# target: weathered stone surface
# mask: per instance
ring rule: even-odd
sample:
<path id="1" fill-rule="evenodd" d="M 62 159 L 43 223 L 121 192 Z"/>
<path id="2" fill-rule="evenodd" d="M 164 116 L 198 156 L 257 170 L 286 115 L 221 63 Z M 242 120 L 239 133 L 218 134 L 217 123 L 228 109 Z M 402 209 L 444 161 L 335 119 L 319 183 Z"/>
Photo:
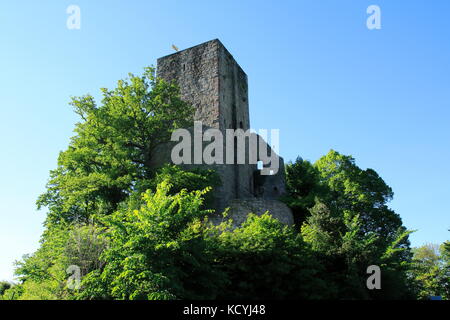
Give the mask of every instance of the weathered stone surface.
<path id="1" fill-rule="evenodd" d="M 202 121 L 205 130 L 209 128 L 219 129 L 225 138 L 227 129 L 239 129 L 248 130 L 250 126 L 247 76 L 228 51 L 220 41 L 216 39 L 158 59 L 157 64 L 157 76 L 168 81 L 175 81 L 179 86 L 182 99 L 196 107 L 195 120 Z M 216 169 L 222 181 L 222 185 L 215 190 L 216 206 L 216 212 L 221 212 L 237 199 L 246 199 L 240 207 L 236 207 L 236 212 L 242 213 L 245 208 L 250 206 L 249 201 L 255 201 L 255 208 L 262 212 L 271 209 L 274 216 L 285 222 L 290 222 L 292 214 L 288 208 L 278 202 L 265 201 L 261 199 L 276 199 L 285 192 L 284 165 L 280 156 L 280 167 L 278 173 L 270 176 L 262 176 L 254 163 L 250 163 L 247 152 L 245 164 L 215 164 L 211 165 L 201 164 L 184 165 L 185 168 L 201 167 L 207 169 Z M 176 141 L 159 147 L 154 154 L 153 166 L 157 167 L 171 162 L 171 151 Z M 224 157 L 226 157 L 225 146 L 226 139 L 224 139 Z M 210 143 L 204 142 L 203 148 Z M 234 150 L 236 160 L 236 144 Z"/>
<path id="2" fill-rule="evenodd" d="M 228 216 L 224 218 L 216 214 L 209 219 L 214 223 L 217 224 L 227 219 L 233 219 L 233 227 L 238 227 L 245 221 L 249 213 L 252 213 L 260 216 L 267 212 L 275 218 L 287 225 L 294 225 L 294 219 L 291 210 L 283 203 L 281 201 L 258 198 L 254 198 L 250 199 L 235 199 L 230 202 Z"/>
<path id="3" fill-rule="evenodd" d="M 194 47 L 157 59 L 157 75 L 168 81 L 174 81 L 179 85 L 182 98 L 196 107 L 195 120 L 201 120 L 204 125 L 222 130 L 229 128 L 241 128 L 245 130 L 250 128 L 248 100 L 248 87 L 247 76 L 228 51 L 219 40 L 215 39 Z"/>

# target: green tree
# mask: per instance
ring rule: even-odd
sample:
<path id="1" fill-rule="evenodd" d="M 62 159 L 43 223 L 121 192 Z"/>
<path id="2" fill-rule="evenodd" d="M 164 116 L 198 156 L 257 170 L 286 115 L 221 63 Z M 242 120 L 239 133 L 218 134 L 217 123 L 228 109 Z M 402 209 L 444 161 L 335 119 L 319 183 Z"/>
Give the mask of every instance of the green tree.
<path id="1" fill-rule="evenodd" d="M 0 298 L 4 294 L 6 290 L 10 289 L 12 285 L 11 284 L 11 283 L 4 281 L 0 281 Z"/>
<path id="2" fill-rule="evenodd" d="M 448 258 L 448 241 L 440 246 L 435 244 L 426 244 L 413 250 L 414 254 L 413 260 L 414 264 L 413 272 L 418 288 L 419 299 L 427 299 L 431 296 L 440 296 L 444 299 L 450 299 L 450 274 Z"/>
<path id="3" fill-rule="evenodd" d="M 440 250 L 443 263 L 442 274 L 442 279 L 443 295 L 445 299 L 450 300 L 450 241 L 446 241 L 441 245 Z"/>
<path id="4" fill-rule="evenodd" d="M 174 84 L 155 78 L 153 68 L 146 68 L 142 76 L 129 75 L 129 79 L 118 81 L 117 87 L 112 90 L 102 89 L 103 97 L 102 104 L 98 106 L 91 95 L 73 98 L 71 104 L 82 120 L 75 127 L 75 135 L 71 140 L 69 147 L 59 155 L 57 168 L 51 172 L 46 192 L 40 196 L 37 202 L 38 208 L 48 207 L 49 211 L 39 250 L 18 262 L 16 272 L 21 281 L 21 299 L 55 299 L 72 298 L 75 293 L 67 289 L 67 275 L 66 270 L 69 265 L 80 265 L 82 276 L 103 267 L 98 257 L 106 246 L 101 235 L 103 231 L 90 223 L 94 217 L 107 215 L 116 211 L 120 203 L 127 201 L 131 194 L 138 194 L 146 190 L 148 186 L 154 185 L 155 171 L 151 164 L 156 147 L 170 140 L 171 133 L 177 128 L 191 126 L 194 108 L 181 100 L 178 87 Z"/>
<path id="5" fill-rule="evenodd" d="M 239 228 L 232 228 L 232 221 L 225 222 L 218 226 L 212 225 L 207 218 L 210 211 L 203 209 L 203 198 L 208 189 L 190 192 L 184 190 L 172 195 L 167 179 L 159 184 L 155 192 L 146 191 L 140 204 L 132 201 L 112 215 L 103 217 L 102 221 L 107 227 L 110 246 L 102 256 L 105 262 L 104 268 L 91 272 L 85 279 L 78 298 L 83 299 L 228 299 L 235 298 L 258 299 L 315 299 L 329 297 L 327 284 L 321 278 L 321 267 L 315 260 L 311 249 L 302 239 L 300 234 L 267 214 L 260 216 L 250 215 L 245 223 Z"/>
<path id="6" fill-rule="evenodd" d="M 83 283 L 83 289 L 79 298 L 88 299 L 112 298 L 117 299 L 172 299 L 176 298 L 197 299 L 214 298 L 222 278 L 219 271 L 214 268 L 210 262 L 210 256 L 205 249 L 205 245 L 200 232 L 186 228 L 192 223 L 197 222 L 211 211 L 202 209 L 203 196 L 209 189 L 189 192 L 185 189 L 174 195 L 169 194 L 171 186 L 166 180 L 157 186 L 156 192 L 147 191 L 143 196 L 141 205 L 130 203 L 108 217 L 103 217 L 102 222 L 107 226 L 110 246 L 103 255 L 105 266 L 101 271 L 96 271 L 87 276 Z"/>
<path id="7" fill-rule="evenodd" d="M 202 190 L 209 188 L 213 190 L 221 184 L 220 178 L 216 171 L 197 168 L 195 169 L 185 170 L 178 166 L 166 164 L 157 171 L 155 177 L 149 181 L 146 189 L 156 190 L 157 186 L 158 185 L 165 181 L 170 181 L 171 187 L 169 191 L 172 195 L 179 193 L 183 190 L 187 190 L 188 192 Z M 214 206 L 214 196 L 213 192 L 209 192 L 204 195 L 205 201 L 204 208 L 210 208 Z"/>
<path id="8" fill-rule="evenodd" d="M 288 163 L 285 168 L 286 172 L 286 180 L 287 194 L 282 200 L 292 209 L 296 225 L 301 226 L 309 215 L 309 211 L 315 204 L 315 198 L 323 194 L 324 190 L 319 183 L 319 172 L 315 166 L 308 161 L 298 157 L 294 163 Z"/>
<path id="9" fill-rule="evenodd" d="M 318 186 L 314 190 L 322 190 L 315 193 L 315 205 L 310 209 L 310 213 L 302 227 L 302 234 L 315 251 L 326 268 L 330 283 L 334 282 L 339 290 L 337 298 L 410 298 L 410 287 L 407 276 L 408 266 L 411 260 L 408 236 L 410 232 L 405 229 L 398 214 L 389 208 L 387 204 L 393 197 L 393 193 L 391 189 L 374 170 L 370 169 L 363 170 L 358 167 L 352 157 L 342 155 L 332 149 L 328 154 L 317 161 L 313 166 L 318 173 Z M 366 287 L 366 268 L 371 265 L 382 266 L 385 284 L 382 292 L 369 292 Z"/>
<path id="10" fill-rule="evenodd" d="M 208 250 L 213 253 L 214 263 L 226 276 L 227 281 L 225 286 L 219 292 L 217 299 L 323 299 L 332 297 L 334 288 L 326 283 L 323 279 L 323 268 L 316 260 L 314 254 L 308 244 L 303 241 L 302 237 L 294 228 L 285 225 L 266 213 L 260 216 L 251 213 L 245 222 L 238 228 L 233 229 L 229 221 L 215 227 L 211 226 L 205 230 L 205 240 L 208 244 Z"/>
<path id="11" fill-rule="evenodd" d="M 102 264 L 99 258 L 103 251 L 107 247 L 107 243 L 102 236 L 103 229 L 90 224 L 86 225 L 80 224 L 61 224 L 50 229 L 52 230 L 47 230 L 42 238 L 40 247 L 36 252 L 31 255 L 25 255 L 21 261 L 16 262 L 16 267 L 15 274 L 19 278 L 21 287 L 20 297 L 16 297 L 25 300 L 49 300 L 74 299 L 76 292 L 68 287 L 68 279 L 70 275 L 67 271 L 69 266 L 75 266 L 80 269 L 80 278 L 92 271 L 100 268 Z"/>
<path id="12" fill-rule="evenodd" d="M 157 146 L 170 140 L 171 133 L 178 128 L 191 126 L 194 108 L 181 100 L 178 87 L 174 84 L 155 78 L 153 68 L 147 68 L 142 77 L 130 74 L 128 80 L 120 80 L 114 90 L 102 89 L 103 97 L 102 104 L 98 106 L 91 95 L 73 98 L 71 104 L 82 120 L 75 127 L 76 135 L 72 138 L 68 149 L 60 153 L 58 160 L 58 168 L 50 172 L 50 179 L 45 193 L 40 196 L 37 202 L 39 208 L 44 206 L 49 208 L 48 222 L 88 220 L 92 214 L 109 214 L 116 210 L 119 203 L 127 199 L 130 194 L 155 175 L 151 163 Z"/>
<path id="13" fill-rule="evenodd" d="M 0 295 L 0 300 L 19 300 L 23 292 L 23 286 L 19 284 L 14 284 L 9 288 L 4 291 L 3 295 Z"/>
<path id="14" fill-rule="evenodd" d="M 359 215 L 361 220 L 361 231 L 367 233 L 372 232 L 378 236 L 378 241 L 389 243 L 395 240 L 398 230 L 402 225 L 401 217 L 388 207 L 387 204 L 393 197 L 393 191 L 373 169 L 362 170 L 355 164 L 355 160 L 350 156 L 342 155 L 332 149 L 327 155 L 318 160 L 315 164 L 320 173 L 320 182 L 329 188 L 324 200 L 343 210 Z"/>

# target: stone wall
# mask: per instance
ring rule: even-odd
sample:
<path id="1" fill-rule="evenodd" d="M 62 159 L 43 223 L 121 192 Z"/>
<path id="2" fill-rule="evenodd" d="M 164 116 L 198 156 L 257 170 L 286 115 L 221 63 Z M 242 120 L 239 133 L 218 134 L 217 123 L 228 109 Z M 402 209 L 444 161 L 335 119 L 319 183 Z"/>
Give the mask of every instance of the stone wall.
<path id="1" fill-rule="evenodd" d="M 192 104 L 196 109 L 194 120 L 202 121 L 203 129 L 215 128 L 220 130 L 224 137 L 224 161 L 226 157 L 225 146 L 226 129 L 237 129 L 248 130 L 250 126 L 247 75 L 220 41 L 216 39 L 158 59 L 157 64 L 157 76 L 168 81 L 175 81 L 179 86 L 182 99 Z M 223 185 L 215 190 L 216 203 L 215 208 L 219 213 L 234 202 L 232 210 L 241 212 L 250 208 L 262 213 L 269 209 L 264 209 L 265 204 L 273 210 L 283 212 L 284 220 L 290 219 L 287 207 L 275 200 L 285 192 L 284 170 L 282 157 L 280 160 L 280 168 L 277 174 L 270 176 L 261 176 L 255 164 L 249 164 L 248 147 L 245 164 L 237 164 L 237 145 L 234 139 L 234 164 L 194 165 L 183 165 L 187 169 L 198 167 L 217 170 Z M 155 168 L 171 161 L 171 151 L 176 142 L 172 142 L 159 147 L 152 161 Z M 203 147 L 210 143 L 204 142 Z M 238 203 L 236 199 L 244 201 Z M 251 206 L 251 201 L 255 201 Z"/>
<path id="2" fill-rule="evenodd" d="M 192 104 L 196 109 L 195 120 L 202 121 L 204 126 L 220 129 L 225 137 L 225 130 L 241 128 L 245 130 L 250 128 L 248 100 L 248 89 L 247 76 L 242 69 L 220 41 L 216 39 L 158 59 L 157 64 L 157 76 L 169 81 L 175 81 L 179 86 L 182 99 Z M 253 172 L 257 169 L 256 165 L 252 165 L 247 163 L 228 166 L 222 165 L 215 167 L 223 182 L 220 192 L 223 198 L 220 202 L 225 202 L 235 198 L 245 198 L 254 196 L 253 179 Z"/>
<path id="3" fill-rule="evenodd" d="M 157 76 L 169 81 L 175 81 L 180 87 L 180 91 L 182 99 L 192 104 L 196 109 L 195 120 L 201 120 L 205 126 L 219 128 L 220 111 L 219 108 L 219 52 L 220 42 L 214 40 L 158 59 L 157 62 Z"/>
<path id="4" fill-rule="evenodd" d="M 267 212 L 272 216 L 281 222 L 287 225 L 293 225 L 294 221 L 292 213 L 288 206 L 280 201 L 258 198 L 253 199 L 235 199 L 230 202 L 229 207 L 229 215 L 225 219 L 233 219 L 233 227 L 239 227 L 246 219 L 249 213 L 251 213 L 260 216 Z M 216 214 L 209 218 L 214 224 L 218 224 L 224 220 L 224 218 L 217 214 Z"/>

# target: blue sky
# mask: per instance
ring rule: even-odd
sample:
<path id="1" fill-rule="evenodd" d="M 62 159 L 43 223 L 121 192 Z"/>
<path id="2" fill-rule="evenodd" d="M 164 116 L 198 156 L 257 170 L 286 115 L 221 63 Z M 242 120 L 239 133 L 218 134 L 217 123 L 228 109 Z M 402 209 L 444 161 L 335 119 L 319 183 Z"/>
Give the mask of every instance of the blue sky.
<path id="1" fill-rule="evenodd" d="M 221 40 L 248 74 L 251 128 L 280 128 L 280 153 L 287 160 L 294 160 L 298 155 L 313 162 L 332 149 L 354 156 L 360 168 L 374 168 L 394 190 L 396 196 L 390 204 L 402 217 L 407 228 L 419 230 L 410 237 L 414 246 L 429 242 L 440 243 L 449 239 L 450 219 L 447 201 L 450 197 L 450 40 L 449 1 L 314 0 L 304 1 L 254 1 L 250 0 L 202 1 L 101 1 L 67 1 L 1 1 L 0 6 L 0 122 L 0 279 L 12 279 L 13 261 L 38 248 L 45 211 L 36 211 L 35 200 L 44 190 L 49 171 L 55 167 L 58 152 L 66 148 L 77 118 L 68 104 L 70 97 L 90 93 L 99 98 L 99 87 L 112 87 L 129 72 L 140 73 L 145 66 L 155 64 L 158 57 L 172 53 L 172 43 L 182 49 L 216 38 Z M 373 3 L 381 8 L 381 30 L 367 30 L 367 7 Z M 81 30 L 68 30 L 66 9 L 73 3 L 81 8 Z"/>

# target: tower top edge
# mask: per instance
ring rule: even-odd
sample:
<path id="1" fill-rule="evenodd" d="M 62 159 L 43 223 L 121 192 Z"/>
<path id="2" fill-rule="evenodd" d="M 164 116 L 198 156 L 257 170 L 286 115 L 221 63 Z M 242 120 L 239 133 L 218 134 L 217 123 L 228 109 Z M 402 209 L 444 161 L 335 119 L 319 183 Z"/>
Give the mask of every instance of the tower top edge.
<path id="1" fill-rule="evenodd" d="M 188 51 L 204 46 L 206 46 L 212 43 L 217 43 L 219 48 L 223 48 L 225 53 L 231 57 L 241 71 L 242 72 L 247 76 L 245 72 L 242 67 L 238 64 L 236 60 L 233 56 L 229 51 L 218 38 L 216 38 L 188 48 L 179 51 L 174 53 L 163 56 L 157 59 L 157 64 L 158 66 L 159 62 L 168 58 L 176 56 Z"/>

